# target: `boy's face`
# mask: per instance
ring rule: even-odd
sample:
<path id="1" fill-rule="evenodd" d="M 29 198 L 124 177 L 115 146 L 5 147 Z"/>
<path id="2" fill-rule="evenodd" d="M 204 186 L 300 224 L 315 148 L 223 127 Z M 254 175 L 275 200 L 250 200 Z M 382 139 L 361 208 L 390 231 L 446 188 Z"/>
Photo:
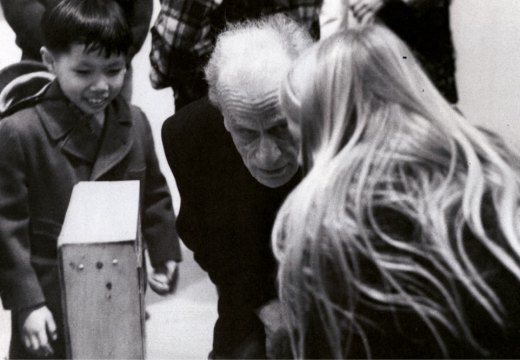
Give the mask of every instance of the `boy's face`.
<path id="1" fill-rule="evenodd" d="M 68 52 L 58 53 L 51 52 L 44 48 L 42 50 L 42 57 L 49 70 L 54 73 L 63 92 L 70 101 L 87 114 L 98 115 L 102 113 L 111 101 L 115 99 L 122 89 L 126 68 L 126 58 L 124 54 L 106 56 L 103 52 L 94 51 L 86 52 L 84 44 L 72 44 Z"/>

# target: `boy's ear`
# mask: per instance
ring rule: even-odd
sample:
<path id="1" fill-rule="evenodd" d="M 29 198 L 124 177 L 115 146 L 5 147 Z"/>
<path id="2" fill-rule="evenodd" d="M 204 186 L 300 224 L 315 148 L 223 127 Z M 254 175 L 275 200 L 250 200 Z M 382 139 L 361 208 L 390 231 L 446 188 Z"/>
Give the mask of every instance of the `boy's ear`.
<path id="1" fill-rule="evenodd" d="M 41 47 L 40 52 L 42 59 L 43 64 L 45 65 L 50 72 L 54 73 L 54 66 L 55 60 L 54 56 L 45 46 Z"/>

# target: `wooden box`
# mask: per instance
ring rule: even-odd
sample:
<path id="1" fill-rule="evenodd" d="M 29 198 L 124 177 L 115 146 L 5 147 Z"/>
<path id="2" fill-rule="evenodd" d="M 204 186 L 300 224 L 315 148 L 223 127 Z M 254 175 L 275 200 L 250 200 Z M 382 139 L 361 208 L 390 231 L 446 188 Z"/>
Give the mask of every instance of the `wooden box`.
<path id="1" fill-rule="evenodd" d="M 144 359 L 144 291 L 139 221 L 139 181 L 117 181 L 115 182 L 81 182 L 74 188 L 61 233 L 58 240 L 58 247 L 67 352 L 68 357 L 75 359 Z"/>

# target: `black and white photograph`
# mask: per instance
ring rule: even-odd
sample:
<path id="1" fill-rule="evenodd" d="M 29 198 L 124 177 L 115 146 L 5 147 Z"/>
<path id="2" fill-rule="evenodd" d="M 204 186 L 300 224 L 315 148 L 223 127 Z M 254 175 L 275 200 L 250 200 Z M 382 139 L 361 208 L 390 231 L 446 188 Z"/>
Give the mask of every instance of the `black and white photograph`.
<path id="1" fill-rule="evenodd" d="M 0 359 L 283 359 L 520 358 L 520 60 L 520 0 L 0 0 Z"/>

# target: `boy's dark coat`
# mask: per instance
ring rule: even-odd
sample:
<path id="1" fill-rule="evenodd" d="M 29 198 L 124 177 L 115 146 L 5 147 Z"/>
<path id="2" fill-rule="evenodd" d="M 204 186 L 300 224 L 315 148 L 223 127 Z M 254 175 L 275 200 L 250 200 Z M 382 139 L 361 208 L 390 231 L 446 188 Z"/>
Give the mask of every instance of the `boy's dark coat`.
<path id="1" fill-rule="evenodd" d="M 37 105 L 17 112 L 0 121 L 0 288 L 4 307 L 13 310 L 37 305 L 45 302 L 59 322 L 61 315 L 56 243 L 74 185 L 80 181 L 141 180 L 142 209 L 141 214 L 143 237 L 147 243 L 152 263 L 155 267 L 167 260 L 180 260 L 181 256 L 174 224 L 174 216 L 170 195 L 164 177 L 160 172 L 149 123 L 144 114 L 138 109 L 118 99 L 108 106 L 104 132 L 96 136 L 90 131 L 86 117 L 65 98 L 58 86 L 54 81 Z"/>

